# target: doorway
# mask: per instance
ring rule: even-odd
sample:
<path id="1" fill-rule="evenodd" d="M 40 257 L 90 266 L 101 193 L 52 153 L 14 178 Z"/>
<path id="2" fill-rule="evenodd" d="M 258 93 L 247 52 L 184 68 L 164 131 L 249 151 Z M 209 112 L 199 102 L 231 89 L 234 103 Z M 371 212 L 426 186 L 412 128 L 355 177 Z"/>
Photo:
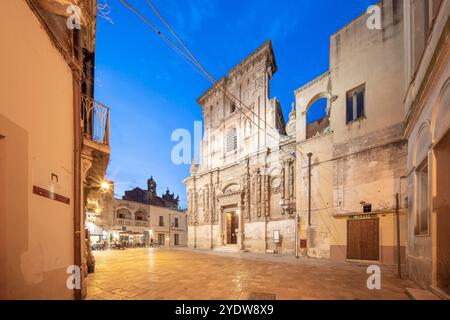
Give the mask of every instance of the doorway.
<path id="1" fill-rule="evenodd" d="M 379 260 L 379 218 L 373 219 L 347 220 L 347 259 L 364 260 Z"/>
<path id="2" fill-rule="evenodd" d="M 237 243 L 237 237 L 238 221 L 237 217 L 236 212 L 232 211 L 234 212 L 228 212 L 226 216 L 227 230 L 227 244 L 236 245 Z"/>
<path id="3" fill-rule="evenodd" d="M 436 285 L 448 294 L 450 293 L 450 205 L 450 155 L 450 130 L 434 148 L 434 153 L 436 162 L 436 166 L 435 175 L 436 173 L 435 190 L 433 193 L 433 213 L 435 214 L 436 246 Z"/>
<path id="4" fill-rule="evenodd" d="M 165 245 L 165 234 L 158 234 L 158 245 L 163 246 Z"/>

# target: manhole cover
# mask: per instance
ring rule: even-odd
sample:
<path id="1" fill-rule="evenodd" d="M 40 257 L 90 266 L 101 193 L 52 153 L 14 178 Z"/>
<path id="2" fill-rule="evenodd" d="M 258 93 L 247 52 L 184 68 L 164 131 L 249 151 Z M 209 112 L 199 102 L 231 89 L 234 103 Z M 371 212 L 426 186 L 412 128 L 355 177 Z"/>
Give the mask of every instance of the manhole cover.
<path id="1" fill-rule="evenodd" d="M 276 295 L 272 293 L 258 292 L 250 292 L 248 296 L 248 300 L 276 300 Z"/>

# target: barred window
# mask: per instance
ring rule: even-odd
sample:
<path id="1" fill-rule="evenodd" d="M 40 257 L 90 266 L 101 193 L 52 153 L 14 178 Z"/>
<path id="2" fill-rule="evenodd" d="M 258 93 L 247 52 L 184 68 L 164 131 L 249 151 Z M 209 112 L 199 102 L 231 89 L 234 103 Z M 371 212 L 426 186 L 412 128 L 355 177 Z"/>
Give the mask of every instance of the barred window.
<path id="1" fill-rule="evenodd" d="M 346 122 L 347 124 L 356 120 L 363 118 L 365 115 L 365 86 L 364 84 L 356 88 L 347 92 L 346 102 L 347 106 L 346 111 Z"/>
<path id="2" fill-rule="evenodd" d="M 227 134 L 227 152 L 231 152 L 237 149 L 237 132 L 236 128 L 229 128 Z"/>
<path id="3" fill-rule="evenodd" d="M 417 177 L 417 204 L 415 226 L 415 235 L 429 235 L 429 192 L 428 169 L 428 159 L 425 159 L 423 163 L 419 167 L 416 171 Z"/>

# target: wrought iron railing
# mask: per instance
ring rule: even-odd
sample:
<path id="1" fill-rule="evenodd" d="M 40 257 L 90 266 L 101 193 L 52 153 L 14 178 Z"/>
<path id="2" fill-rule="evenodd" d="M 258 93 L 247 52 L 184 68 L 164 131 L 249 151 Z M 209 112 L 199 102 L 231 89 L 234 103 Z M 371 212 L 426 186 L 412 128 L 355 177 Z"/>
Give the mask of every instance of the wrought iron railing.
<path id="1" fill-rule="evenodd" d="M 96 142 L 97 143 L 109 146 L 109 129 L 110 113 L 108 107 L 96 101 L 87 95 L 82 95 L 82 119 L 83 133 L 86 138 Z"/>

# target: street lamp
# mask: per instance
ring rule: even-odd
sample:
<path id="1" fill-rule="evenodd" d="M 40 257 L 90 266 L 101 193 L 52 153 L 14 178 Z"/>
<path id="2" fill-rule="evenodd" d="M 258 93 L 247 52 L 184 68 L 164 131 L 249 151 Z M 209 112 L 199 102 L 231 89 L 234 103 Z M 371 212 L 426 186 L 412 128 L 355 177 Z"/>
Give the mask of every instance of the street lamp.
<path id="1" fill-rule="evenodd" d="M 110 188 L 110 184 L 106 181 L 102 181 L 101 184 L 101 190 L 106 193 L 107 192 L 108 192 Z"/>

